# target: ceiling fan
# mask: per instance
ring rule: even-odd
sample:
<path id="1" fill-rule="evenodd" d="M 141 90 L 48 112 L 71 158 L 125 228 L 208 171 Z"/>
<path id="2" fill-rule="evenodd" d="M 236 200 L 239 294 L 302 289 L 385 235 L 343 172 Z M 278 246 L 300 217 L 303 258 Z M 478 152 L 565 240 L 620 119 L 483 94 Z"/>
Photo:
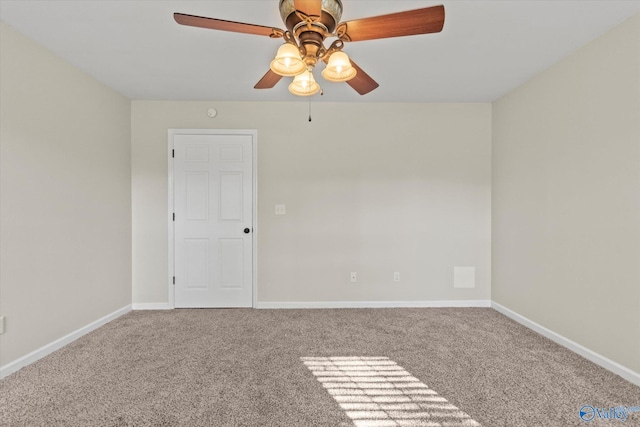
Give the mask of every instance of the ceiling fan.
<path id="1" fill-rule="evenodd" d="M 441 5 L 343 22 L 340 22 L 343 8 L 341 0 L 279 0 L 280 14 L 287 30 L 264 26 L 178 13 L 174 13 L 174 19 L 179 24 L 196 27 L 265 36 L 273 38 L 283 38 L 285 43 L 280 47 L 267 72 L 254 87 L 258 89 L 273 88 L 283 76 L 295 76 L 288 89 L 295 95 L 309 96 L 319 92 L 319 86 L 314 80 L 312 70 L 321 61 L 327 64 L 321 75 L 329 81 L 346 82 L 362 96 L 377 88 L 378 84 L 342 51 L 345 42 L 350 42 L 433 33 L 440 32 L 444 24 L 444 6 Z M 327 48 L 324 44 L 325 39 L 332 37 L 337 38 Z"/>

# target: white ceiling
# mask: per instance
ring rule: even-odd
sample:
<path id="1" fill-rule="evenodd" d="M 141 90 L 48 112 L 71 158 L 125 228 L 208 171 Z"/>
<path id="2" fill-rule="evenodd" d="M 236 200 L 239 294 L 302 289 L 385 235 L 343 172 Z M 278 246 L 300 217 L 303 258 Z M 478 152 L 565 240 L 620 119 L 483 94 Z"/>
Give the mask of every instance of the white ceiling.
<path id="1" fill-rule="evenodd" d="M 264 74 L 281 41 L 259 36 L 233 33 L 181 26 L 174 22 L 172 14 L 176 12 L 283 28 L 278 11 L 278 0 L 231 1 L 79 0 L 0 0 L 0 19 L 125 96 L 139 100 L 300 101 L 287 91 L 288 79 L 284 78 L 273 90 L 256 90 L 252 87 Z M 316 70 L 316 77 L 324 88 L 324 96 L 316 95 L 313 101 L 352 102 L 489 102 L 498 98 L 634 14 L 640 12 L 640 0 L 590 0 L 572 1 L 560 0 L 382 1 L 343 0 L 343 21 L 441 4 L 445 4 L 446 18 L 443 32 L 436 34 L 348 43 L 344 50 L 381 85 L 368 95 L 360 96 L 346 84 L 324 82 Z"/>

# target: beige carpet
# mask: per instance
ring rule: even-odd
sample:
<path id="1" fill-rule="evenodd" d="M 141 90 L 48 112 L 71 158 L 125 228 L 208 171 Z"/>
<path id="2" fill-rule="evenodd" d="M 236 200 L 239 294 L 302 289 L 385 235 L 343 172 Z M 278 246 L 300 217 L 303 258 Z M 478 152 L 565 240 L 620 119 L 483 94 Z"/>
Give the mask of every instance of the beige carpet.
<path id="1" fill-rule="evenodd" d="M 410 426 L 586 426 L 640 425 L 640 413 L 630 415 L 625 424 L 618 420 L 583 422 L 578 415 L 581 406 L 607 407 L 640 405 L 640 388 L 540 336 L 491 309 L 461 309 L 227 310 L 183 310 L 129 313 L 43 359 L 0 381 L 0 426 L 267 426 L 290 427 L 323 426 L 339 427 Z"/>

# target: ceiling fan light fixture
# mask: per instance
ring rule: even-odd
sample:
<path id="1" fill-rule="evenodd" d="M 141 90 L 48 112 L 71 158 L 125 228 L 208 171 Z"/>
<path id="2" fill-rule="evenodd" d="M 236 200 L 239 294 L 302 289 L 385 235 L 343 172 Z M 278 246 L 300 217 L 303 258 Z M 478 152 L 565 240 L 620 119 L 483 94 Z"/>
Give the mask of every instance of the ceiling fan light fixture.
<path id="1" fill-rule="evenodd" d="M 301 74 L 295 76 L 293 82 L 289 86 L 289 91 L 293 94 L 299 96 L 310 96 L 316 94 L 320 90 L 320 86 L 318 84 L 315 80 L 311 71 L 307 70 Z"/>
<path id="2" fill-rule="evenodd" d="M 341 22 L 342 10 L 342 0 L 280 0 L 280 13 L 286 30 L 273 27 L 179 13 L 172 14 L 178 24 L 193 27 L 270 37 L 274 39 L 284 39 L 285 45 L 280 48 L 268 71 L 253 88 L 260 89 L 272 88 L 285 76 L 295 76 L 301 73 L 307 73 L 307 82 L 296 81 L 290 85 L 290 90 L 297 95 L 307 96 L 319 92 L 319 88 L 304 66 L 313 68 L 320 60 L 328 63 L 326 69 L 322 74 L 328 81 L 345 82 L 361 95 L 365 95 L 380 86 L 354 62 L 350 61 L 346 55 L 339 54 L 345 42 L 351 42 L 429 34 L 442 31 L 445 20 L 445 9 L 443 5 L 432 6 Z M 337 37 L 327 49 L 324 44 L 328 37 Z"/>
<path id="3" fill-rule="evenodd" d="M 357 70 L 352 65 L 347 55 L 341 51 L 336 51 L 329 58 L 326 68 L 322 71 L 322 75 L 326 80 L 334 82 L 344 82 L 350 80 L 356 76 Z"/>
<path id="4" fill-rule="evenodd" d="M 294 76 L 303 73 L 306 69 L 306 65 L 302 60 L 298 48 L 290 43 L 284 43 L 278 50 L 275 58 L 270 65 L 270 69 L 275 73 L 281 76 Z"/>

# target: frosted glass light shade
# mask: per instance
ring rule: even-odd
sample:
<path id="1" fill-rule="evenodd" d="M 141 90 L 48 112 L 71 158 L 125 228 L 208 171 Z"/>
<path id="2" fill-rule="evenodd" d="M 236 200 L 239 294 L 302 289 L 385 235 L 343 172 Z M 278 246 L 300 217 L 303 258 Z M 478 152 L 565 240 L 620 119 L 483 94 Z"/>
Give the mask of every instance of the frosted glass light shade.
<path id="1" fill-rule="evenodd" d="M 275 58 L 270 65 L 270 69 L 275 73 L 282 76 L 294 76 L 306 71 L 306 65 L 302 60 L 297 47 L 289 43 L 284 43 L 278 50 Z"/>
<path id="2" fill-rule="evenodd" d="M 296 76 L 295 75 L 293 82 L 289 86 L 289 90 L 292 94 L 300 96 L 310 96 L 316 94 L 320 89 L 320 87 L 315 80 L 311 71 L 308 70 Z"/>
<path id="3" fill-rule="evenodd" d="M 327 80 L 335 82 L 342 82 L 347 81 L 355 77 L 358 71 L 352 66 L 348 57 L 344 52 L 338 51 L 330 55 L 327 66 L 322 72 L 322 76 Z"/>

